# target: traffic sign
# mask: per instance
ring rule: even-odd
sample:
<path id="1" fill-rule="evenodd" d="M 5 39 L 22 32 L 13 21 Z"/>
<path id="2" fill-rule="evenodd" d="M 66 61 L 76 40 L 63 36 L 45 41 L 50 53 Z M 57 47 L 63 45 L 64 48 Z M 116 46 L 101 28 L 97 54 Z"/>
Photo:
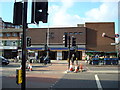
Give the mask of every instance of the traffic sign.
<path id="1" fill-rule="evenodd" d="M 115 38 L 118 38 L 119 36 L 119 34 L 115 34 Z"/>

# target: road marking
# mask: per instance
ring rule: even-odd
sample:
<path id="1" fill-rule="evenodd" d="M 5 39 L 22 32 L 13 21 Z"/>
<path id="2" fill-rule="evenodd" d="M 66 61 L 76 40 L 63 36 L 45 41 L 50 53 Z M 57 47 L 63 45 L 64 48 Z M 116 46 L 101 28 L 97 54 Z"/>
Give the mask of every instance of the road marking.
<path id="1" fill-rule="evenodd" d="M 97 85 L 97 86 L 99 90 L 103 90 L 101 84 L 97 75 L 98 74 L 95 74 L 95 78 Z"/>

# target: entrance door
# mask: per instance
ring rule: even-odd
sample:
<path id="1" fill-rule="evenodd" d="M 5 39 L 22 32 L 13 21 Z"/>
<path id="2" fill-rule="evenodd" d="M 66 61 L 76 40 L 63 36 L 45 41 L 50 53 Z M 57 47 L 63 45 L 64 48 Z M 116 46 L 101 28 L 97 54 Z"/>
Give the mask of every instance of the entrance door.
<path id="1" fill-rule="evenodd" d="M 57 55 L 57 51 L 50 51 L 49 55 L 51 60 L 56 60 Z"/>
<path id="2" fill-rule="evenodd" d="M 62 58 L 63 60 L 67 60 L 68 56 L 68 51 L 63 51 L 62 54 L 63 57 Z"/>
<path id="3" fill-rule="evenodd" d="M 77 51 L 76 54 L 77 59 L 78 57 L 78 60 L 82 60 L 82 51 Z M 63 51 L 62 54 L 63 54 L 62 57 L 63 55 L 63 60 L 67 60 L 68 56 L 68 51 Z M 70 54 L 70 59 L 72 55 L 72 51 Z"/>

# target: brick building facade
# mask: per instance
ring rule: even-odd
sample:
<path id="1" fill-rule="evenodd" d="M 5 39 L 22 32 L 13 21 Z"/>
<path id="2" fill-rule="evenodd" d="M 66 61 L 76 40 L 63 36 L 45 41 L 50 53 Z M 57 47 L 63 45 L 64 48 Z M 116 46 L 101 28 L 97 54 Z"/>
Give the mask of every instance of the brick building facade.
<path id="1" fill-rule="evenodd" d="M 8 59 L 17 57 L 18 53 L 18 47 L 21 47 L 20 43 L 21 44 L 20 38 L 22 33 L 22 26 L 18 25 L 15 25 L 10 22 L 4 22 L 0 16 L 0 56 L 4 56 L 6 58 L 10 58 Z"/>
<path id="2" fill-rule="evenodd" d="M 115 42 L 115 26 L 114 22 L 87 22 L 83 25 L 80 25 L 79 23 L 78 27 L 65 27 L 51 28 L 29 28 L 27 32 L 27 36 L 31 37 L 31 40 L 32 46 L 27 48 L 30 50 L 36 51 L 34 52 L 37 53 L 38 57 L 41 57 L 39 56 L 44 55 L 44 47 L 47 41 L 46 32 L 47 34 L 48 29 L 49 29 L 49 41 L 50 55 L 52 59 L 67 59 L 68 53 L 68 48 L 66 47 L 64 47 L 63 40 L 63 36 L 66 32 L 69 36 L 73 37 L 72 36 L 76 37 L 76 43 L 78 47 L 78 49 L 79 59 L 83 59 L 85 55 L 85 52 L 106 52 L 115 52 L 115 46 L 110 46 L 112 45 L 110 44 Z M 104 37 L 102 37 L 103 32 L 104 33 L 107 35 Z"/>

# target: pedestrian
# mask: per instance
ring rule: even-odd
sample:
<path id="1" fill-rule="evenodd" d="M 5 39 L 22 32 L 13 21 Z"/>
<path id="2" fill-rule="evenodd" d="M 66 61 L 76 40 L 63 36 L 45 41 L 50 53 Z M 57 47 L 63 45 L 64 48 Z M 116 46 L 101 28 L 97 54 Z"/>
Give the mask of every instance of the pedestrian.
<path id="1" fill-rule="evenodd" d="M 74 70 L 73 65 L 74 67 L 74 54 L 72 54 L 72 56 L 70 60 L 70 65 L 69 70 L 70 72 Z"/>
<path id="2" fill-rule="evenodd" d="M 73 53 L 71 59 L 72 65 L 74 65 L 74 59 L 75 55 Z"/>
<path id="3" fill-rule="evenodd" d="M 93 56 L 91 56 L 90 59 L 89 65 L 90 63 L 92 65 L 93 60 L 91 60 L 95 57 Z"/>
<path id="4" fill-rule="evenodd" d="M 89 55 L 87 55 L 86 60 L 87 58 L 87 63 L 88 63 L 90 59 Z"/>
<path id="5" fill-rule="evenodd" d="M 74 73 L 77 73 L 79 70 L 78 58 L 76 58 L 75 62 L 76 60 L 75 64 L 75 68 Z"/>
<path id="6" fill-rule="evenodd" d="M 80 64 L 80 72 L 84 71 L 83 70 L 83 66 L 81 62 Z"/>
<path id="7" fill-rule="evenodd" d="M 40 63 L 43 63 L 44 57 L 42 55 L 40 58 Z"/>
<path id="8" fill-rule="evenodd" d="M 19 60 L 19 55 L 17 55 L 17 60 Z"/>

